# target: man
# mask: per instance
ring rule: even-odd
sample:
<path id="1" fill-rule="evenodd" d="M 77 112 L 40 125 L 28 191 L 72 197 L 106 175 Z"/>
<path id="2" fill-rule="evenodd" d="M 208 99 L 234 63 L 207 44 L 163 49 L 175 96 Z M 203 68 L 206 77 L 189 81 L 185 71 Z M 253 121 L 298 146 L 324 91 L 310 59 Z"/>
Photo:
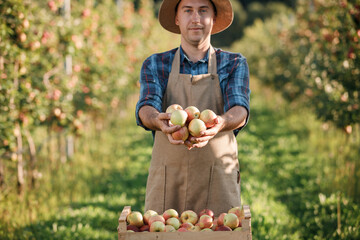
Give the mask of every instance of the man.
<path id="1" fill-rule="evenodd" d="M 154 143 L 146 191 L 145 210 L 151 209 L 161 213 L 165 210 L 171 208 L 175 209 L 179 212 L 190 209 L 198 212 L 206 208 L 212 209 L 216 215 L 226 212 L 232 207 L 241 205 L 240 196 L 240 177 L 236 136 L 239 130 L 246 125 L 249 115 L 249 74 L 246 60 L 242 55 L 223 51 L 212 47 L 210 41 L 211 35 L 225 30 L 233 21 L 233 12 L 230 0 L 164 0 L 160 8 L 159 17 L 160 24 L 167 30 L 181 35 L 181 47 L 162 53 L 152 55 L 144 61 L 141 71 L 140 88 L 140 97 L 136 109 L 137 124 L 148 130 L 152 130 L 154 135 Z M 175 103 L 181 105 L 184 109 L 188 106 L 196 106 L 201 111 L 205 109 L 212 109 L 218 116 L 215 126 L 204 131 L 199 138 L 192 137 L 186 141 L 176 141 L 170 135 L 181 127 L 168 125 L 171 114 L 165 113 L 166 108 Z"/>

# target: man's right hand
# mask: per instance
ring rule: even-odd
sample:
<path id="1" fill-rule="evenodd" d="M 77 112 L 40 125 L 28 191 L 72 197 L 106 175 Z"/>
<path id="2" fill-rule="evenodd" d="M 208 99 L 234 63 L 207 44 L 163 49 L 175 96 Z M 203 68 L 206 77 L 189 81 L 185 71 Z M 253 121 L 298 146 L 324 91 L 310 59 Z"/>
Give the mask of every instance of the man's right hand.
<path id="1" fill-rule="evenodd" d="M 160 131 L 167 135 L 169 142 L 177 145 L 184 144 L 184 142 L 180 140 L 174 140 L 171 135 L 174 132 L 180 129 L 182 127 L 177 125 L 173 126 L 169 126 L 169 122 L 171 115 L 170 113 L 161 113 L 154 108 L 155 107 L 148 106 L 144 106 L 140 109 L 139 114 L 140 118 L 144 126 L 145 126 L 150 129 Z"/>

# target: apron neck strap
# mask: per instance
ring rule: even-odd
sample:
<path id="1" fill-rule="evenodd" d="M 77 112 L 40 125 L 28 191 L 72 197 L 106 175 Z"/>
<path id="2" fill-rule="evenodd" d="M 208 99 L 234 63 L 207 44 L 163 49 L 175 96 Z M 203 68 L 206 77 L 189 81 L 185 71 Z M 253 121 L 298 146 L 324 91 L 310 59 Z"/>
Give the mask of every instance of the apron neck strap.
<path id="1" fill-rule="evenodd" d="M 208 73 L 215 74 L 217 74 L 217 66 L 216 53 L 213 47 L 211 46 L 210 45 L 210 50 L 208 62 Z M 175 54 L 174 59 L 172 65 L 171 72 L 173 72 L 179 74 L 180 72 L 180 48 L 178 48 Z"/>

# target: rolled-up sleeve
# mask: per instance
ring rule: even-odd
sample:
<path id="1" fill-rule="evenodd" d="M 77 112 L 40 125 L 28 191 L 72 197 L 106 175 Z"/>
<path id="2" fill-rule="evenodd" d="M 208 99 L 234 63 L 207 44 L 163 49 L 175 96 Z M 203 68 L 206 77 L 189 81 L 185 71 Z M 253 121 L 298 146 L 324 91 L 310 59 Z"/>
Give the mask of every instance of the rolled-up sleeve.
<path id="1" fill-rule="evenodd" d="M 150 130 L 143 125 L 139 116 L 139 112 L 140 108 L 146 105 L 151 106 L 158 110 L 160 113 L 162 110 L 162 103 L 163 91 L 160 82 L 156 73 L 157 72 L 153 70 L 156 63 L 153 56 L 145 60 L 143 63 L 140 74 L 140 93 L 139 100 L 137 103 L 135 112 L 136 120 L 137 125 L 142 127 L 147 130 Z"/>
<path id="2" fill-rule="evenodd" d="M 228 74 L 222 82 L 224 91 L 223 95 L 224 99 L 224 110 L 225 112 L 235 106 L 241 106 L 245 108 L 248 112 L 245 124 L 241 128 L 234 130 L 236 135 L 241 129 L 247 125 L 249 119 L 250 113 L 250 99 L 249 76 L 249 68 L 246 59 L 239 54 L 238 56 L 234 58 L 232 62 L 232 66 L 228 66 L 230 70 Z"/>

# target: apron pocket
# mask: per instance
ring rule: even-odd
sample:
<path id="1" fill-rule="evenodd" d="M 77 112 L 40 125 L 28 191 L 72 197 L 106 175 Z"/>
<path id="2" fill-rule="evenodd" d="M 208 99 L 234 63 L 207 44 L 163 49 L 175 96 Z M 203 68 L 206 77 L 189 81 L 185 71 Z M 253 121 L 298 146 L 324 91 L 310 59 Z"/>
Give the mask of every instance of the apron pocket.
<path id="1" fill-rule="evenodd" d="M 225 170 L 221 167 L 214 166 L 213 168 L 210 185 L 209 208 L 213 210 L 215 214 L 219 215 L 219 214 L 223 212 L 227 212 L 231 208 L 235 206 L 241 206 L 240 193 L 240 175 L 239 171 L 235 169 L 229 173 L 226 173 Z"/>
<path id="2" fill-rule="evenodd" d="M 166 174 L 166 170 L 165 166 L 150 166 L 149 171 L 146 187 L 145 210 L 146 211 L 150 209 L 155 211 L 159 214 L 161 214 L 165 211 L 164 207 L 165 199 L 165 190 L 166 186 L 165 184 Z"/>

